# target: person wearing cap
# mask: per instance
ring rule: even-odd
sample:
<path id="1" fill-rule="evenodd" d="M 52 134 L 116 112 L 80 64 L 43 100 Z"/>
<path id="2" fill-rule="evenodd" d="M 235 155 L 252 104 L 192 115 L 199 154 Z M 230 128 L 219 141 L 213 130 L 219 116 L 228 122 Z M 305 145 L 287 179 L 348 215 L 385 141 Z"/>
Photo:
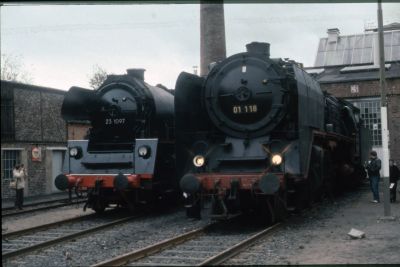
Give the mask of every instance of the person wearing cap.
<path id="1" fill-rule="evenodd" d="M 377 156 L 377 155 L 376 151 L 372 150 L 370 153 L 370 159 L 367 164 L 366 168 L 368 173 L 369 178 L 371 187 L 371 190 L 373 194 L 373 198 L 372 202 L 374 203 L 378 203 L 380 202 L 379 193 L 379 183 L 380 177 L 381 161 Z"/>

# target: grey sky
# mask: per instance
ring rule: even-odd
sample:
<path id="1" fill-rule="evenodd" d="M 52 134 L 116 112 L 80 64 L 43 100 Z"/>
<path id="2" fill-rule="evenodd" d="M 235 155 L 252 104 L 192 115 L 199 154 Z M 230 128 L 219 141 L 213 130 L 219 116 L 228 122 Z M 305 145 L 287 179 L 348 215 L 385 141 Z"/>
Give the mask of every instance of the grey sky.
<path id="1" fill-rule="evenodd" d="M 68 90 L 72 86 L 88 87 L 88 77 L 92 71 L 93 65 L 97 64 L 110 72 L 117 74 L 124 73 L 127 68 L 140 67 L 146 69 L 145 77 L 147 82 L 151 84 L 161 83 L 170 88 L 174 88 L 176 79 L 181 71 L 193 72 L 192 67 L 200 64 L 199 5 L 195 4 L 133 5 L 79 5 L 1 6 L 1 53 L 21 56 L 26 69 L 30 71 L 34 84 Z M 224 4 L 227 50 L 228 55 L 245 51 L 245 44 L 254 41 L 271 42 L 271 57 L 288 57 L 309 66 L 314 64 L 319 38 L 326 36 L 326 29 L 336 27 L 340 29 L 342 35 L 360 33 L 364 31 L 365 24 L 376 21 L 377 4 Z M 383 3 L 384 23 L 400 22 L 400 3 Z"/>

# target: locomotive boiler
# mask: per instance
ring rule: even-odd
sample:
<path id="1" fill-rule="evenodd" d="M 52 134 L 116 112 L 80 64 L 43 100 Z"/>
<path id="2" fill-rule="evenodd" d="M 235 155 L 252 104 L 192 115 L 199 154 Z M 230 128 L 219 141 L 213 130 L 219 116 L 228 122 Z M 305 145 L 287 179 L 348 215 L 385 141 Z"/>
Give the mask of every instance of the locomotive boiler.
<path id="1" fill-rule="evenodd" d="M 68 149 L 64 162 L 64 172 L 56 177 L 55 184 L 59 190 L 74 190 L 78 193 L 87 193 L 88 200 L 85 206 L 93 209 L 97 212 L 101 212 L 110 204 L 118 204 L 133 209 L 141 203 L 146 203 L 172 196 L 177 190 L 177 183 L 174 179 L 175 175 L 174 142 L 174 98 L 171 91 L 162 86 L 151 86 L 144 81 L 144 69 L 129 69 L 125 75 L 109 75 L 102 85 L 95 91 L 77 87 L 72 87 L 65 97 L 62 107 L 62 115 L 65 120 L 89 121 L 92 125 L 87 135 L 87 140 L 68 140 Z"/>
<path id="2" fill-rule="evenodd" d="M 354 186 L 361 180 L 364 174 L 361 162 L 367 154 L 367 132 L 362 128 L 358 109 L 349 103 L 322 92 L 317 81 L 304 71 L 299 64 L 293 61 L 270 58 L 269 44 L 253 42 L 247 45 L 247 52 L 236 54 L 214 65 L 206 77 L 200 77 L 187 73 L 181 73 L 176 83 L 175 102 L 177 145 L 177 169 L 180 180 L 180 187 L 185 197 L 188 216 L 199 217 L 205 199 L 211 200 L 211 214 L 217 218 L 240 212 L 255 211 L 274 221 L 285 215 L 288 210 L 301 209 L 315 197 L 345 186 Z"/>

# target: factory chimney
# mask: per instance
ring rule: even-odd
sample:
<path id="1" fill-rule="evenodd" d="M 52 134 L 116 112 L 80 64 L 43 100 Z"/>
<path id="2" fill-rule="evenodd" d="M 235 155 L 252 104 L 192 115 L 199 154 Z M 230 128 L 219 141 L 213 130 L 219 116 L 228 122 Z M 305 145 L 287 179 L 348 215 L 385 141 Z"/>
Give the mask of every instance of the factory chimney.
<path id="1" fill-rule="evenodd" d="M 210 63 L 222 60 L 226 58 L 225 28 L 224 23 L 224 16 L 223 1 L 219 0 L 217 1 L 201 1 L 200 10 L 200 43 L 201 41 L 200 48 L 200 76 L 205 76 L 209 73 L 208 66 Z"/>
<path id="2" fill-rule="evenodd" d="M 327 30 L 328 38 L 328 42 L 330 43 L 334 43 L 338 42 L 338 37 L 339 39 L 340 32 L 338 28 L 331 28 Z"/>

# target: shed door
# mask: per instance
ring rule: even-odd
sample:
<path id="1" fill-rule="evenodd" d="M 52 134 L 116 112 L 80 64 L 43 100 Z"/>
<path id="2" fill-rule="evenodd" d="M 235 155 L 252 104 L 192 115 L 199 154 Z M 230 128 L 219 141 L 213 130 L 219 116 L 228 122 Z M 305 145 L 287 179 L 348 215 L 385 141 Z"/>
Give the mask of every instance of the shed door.
<path id="1" fill-rule="evenodd" d="M 55 187 L 55 183 L 54 183 L 56 176 L 62 173 L 63 160 L 65 151 L 61 150 L 53 150 L 52 167 L 52 192 L 61 192 Z"/>

